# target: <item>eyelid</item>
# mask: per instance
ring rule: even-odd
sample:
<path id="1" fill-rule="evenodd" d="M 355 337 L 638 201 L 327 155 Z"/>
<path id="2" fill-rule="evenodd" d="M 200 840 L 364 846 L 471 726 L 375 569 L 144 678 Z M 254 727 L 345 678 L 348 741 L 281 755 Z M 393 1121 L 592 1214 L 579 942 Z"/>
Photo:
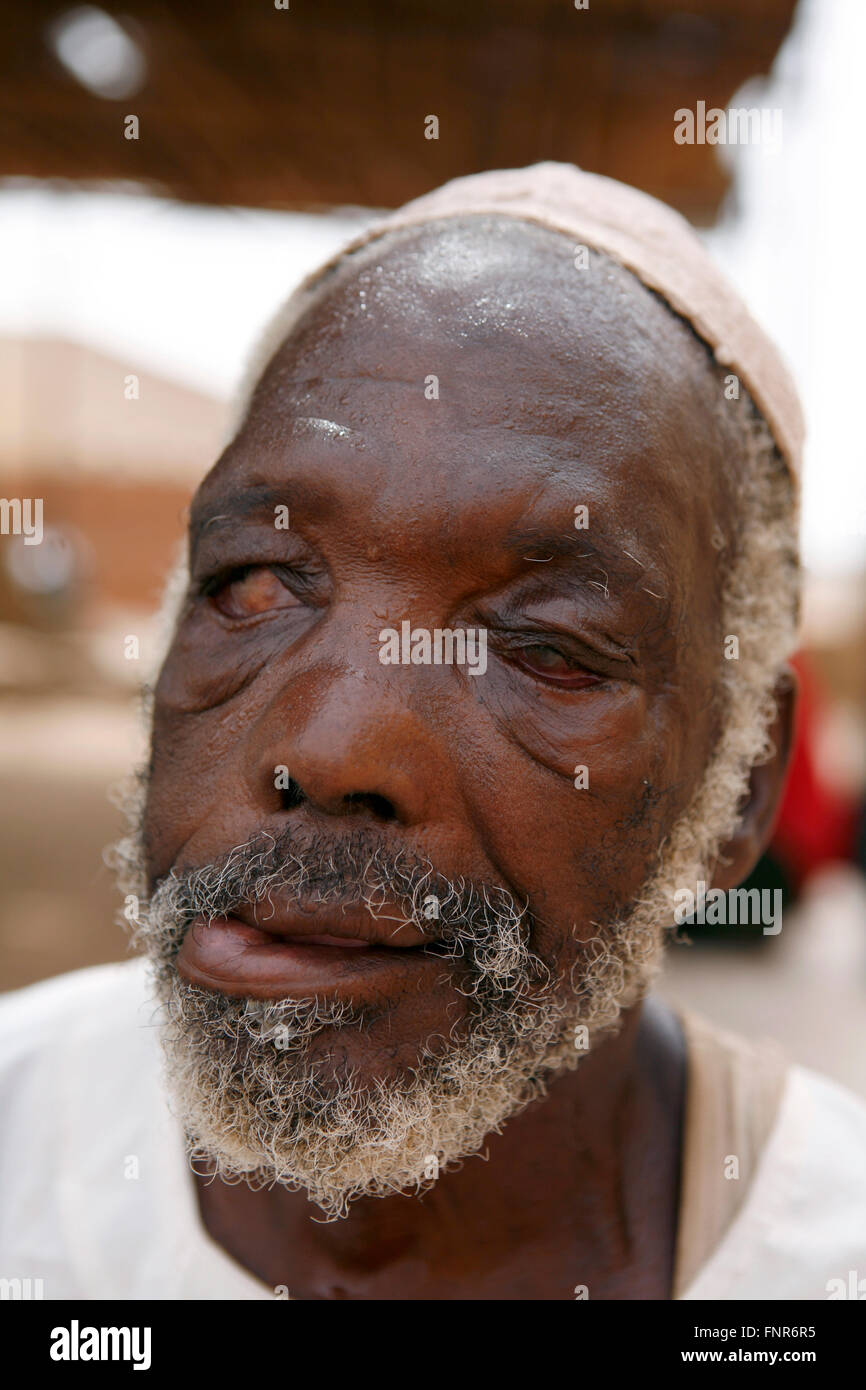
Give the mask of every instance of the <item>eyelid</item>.
<path id="1" fill-rule="evenodd" d="M 517 651 L 539 647 L 548 647 L 560 653 L 564 658 L 578 665 L 584 660 L 604 659 L 606 654 L 602 651 L 596 651 L 586 643 L 562 633 L 546 630 L 500 628 L 491 632 L 491 638 L 494 642 L 499 641 L 508 650 Z"/>
<path id="2" fill-rule="evenodd" d="M 569 659 L 579 663 L 606 663 L 612 668 L 612 672 L 624 672 L 628 666 L 634 673 L 641 668 L 637 652 L 623 643 L 609 637 L 603 640 L 594 634 L 584 637 L 574 632 L 555 627 L 511 626 L 507 623 L 490 622 L 489 627 L 492 641 L 494 637 L 494 630 L 502 635 L 507 643 L 513 642 L 516 646 L 539 645 L 550 646 L 563 652 Z"/>
<path id="3" fill-rule="evenodd" d="M 572 649 L 569 643 L 552 635 L 529 632 L 516 633 L 512 632 L 499 633 L 491 632 L 489 638 L 492 648 L 498 648 L 506 656 L 515 656 L 538 649 L 548 649 L 558 654 L 565 661 L 571 664 L 576 671 L 580 669 L 590 670 L 590 666 L 584 665 L 581 651 Z"/>
<path id="4" fill-rule="evenodd" d="M 226 585 L 244 577 L 253 566 L 227 566 L 205 575 L 196 582 L 196 589 L 199 594 L 205 596 L 211 596 Z"/>
<path id="5" fill-rule="evenodd" d="M 304 587 L 317 577 L 320 571 L 313 571 L 307 567 L 291 565 L 281 561 L 269 562 L 265 561 L 234 565 L 229 564 L 205 576 L 196 583 L 196 591 L 203 596 L 210 596 L 234 582 L 240 581 L 255 570 L 269 570 L 282 582 L 285 576 L 289 577 L 300 587 Z"/>
<path id="6" fill-rule="evenodd" d="M 278 531 L 271 525 L 242 523 L 230 530 L 223 528 L 199 535 L 190 548 L 189 559 L 190 574 L 196 585 L 245 567 L 285 565 L 289 569 L 294 567 L 301 571 L 308 569 L 317 573 L 328 569 L 317 549 L 296 531 Z"/>
<path id="7" fill-rule="evenodd" d="M 530 628 L 489 627 L 489 646 L 521 670 L 515 659 L 523 649 L 542 646 L 550 647 L 561 654 L 566 661 L 572 663 L 574 676 L 582 674 L 595 678 L 596 688 L 606 683 L 619 681 L 633 682 L 638 679 L 639 668 L 634 656 L 615 654 L 578 637 L 547 629 L 543 632 Z M 522 670 L 522 674 L 552 688 L 567 689 L 565 681 L 551 676 L 547 681 L 541 673 Z"/>

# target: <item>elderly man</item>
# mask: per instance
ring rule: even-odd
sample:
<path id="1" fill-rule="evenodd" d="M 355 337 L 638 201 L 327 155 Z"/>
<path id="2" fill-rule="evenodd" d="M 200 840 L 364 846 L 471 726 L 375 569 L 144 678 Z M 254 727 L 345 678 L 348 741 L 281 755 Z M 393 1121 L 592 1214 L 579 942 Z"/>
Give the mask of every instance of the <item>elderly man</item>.
<path id="1" fill-rule="evenodd" d="M 832 1084 L 647 997 L 679 893 L 728 895 L 754 867 L 770 832 L 791 739 L 792 687 L 784 665 L 796 638 L 798 403 L 775 353 L 679 218 L 645 196 L 564 165 L 460 179 L 376 225 L 304 283 L 272 325 L 250 371 L 235 432 L 191 504 L 188 565 L 170 590 L 168 647 L 152 699 L 152 755 L 120 866 L 142 960 L 45 983 L 3 1004 L 2 1275 L 43 1277 L 46 1297 L 377 1299 L 825 1298 L 866 1259 L 866 1108 Z"/>

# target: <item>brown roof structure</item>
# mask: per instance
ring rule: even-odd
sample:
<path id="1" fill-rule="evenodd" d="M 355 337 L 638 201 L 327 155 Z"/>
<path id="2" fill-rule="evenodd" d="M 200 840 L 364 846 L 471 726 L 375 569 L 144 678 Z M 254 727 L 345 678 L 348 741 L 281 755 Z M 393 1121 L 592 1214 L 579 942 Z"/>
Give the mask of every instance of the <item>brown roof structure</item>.
<path id="1" fill-rule="evenodd" d="M 127 95 L 102 97 L 82 84 L 58 56 L 57 33 L 76 6 L 0 0 L 4 44 L 0 45 L 0 175 L 141 183 L 179 199 L 292 210 L 351 204 L 391 208 L 459 174 L 550 159 L 568 161 L 625 181 L 666 200 L 697 222 L 712 222 L 727 182 L 712 145 L 677 145 L 673 139 L 675 109 L 726 105 L 746 79 L 768 71 L 792 19 L 796 0 L 591 0 L 585 10 L 566 0 L 290 0 L 288 8 L 242 0 L 126 0 L 101 7 L 121 24 L 143 58 L 141 83 Z M 138 116 L 139 139 L 125 139 L 124 117 Z M 425 119 L 438 117 L 438 139 L 425 138 Z"/>

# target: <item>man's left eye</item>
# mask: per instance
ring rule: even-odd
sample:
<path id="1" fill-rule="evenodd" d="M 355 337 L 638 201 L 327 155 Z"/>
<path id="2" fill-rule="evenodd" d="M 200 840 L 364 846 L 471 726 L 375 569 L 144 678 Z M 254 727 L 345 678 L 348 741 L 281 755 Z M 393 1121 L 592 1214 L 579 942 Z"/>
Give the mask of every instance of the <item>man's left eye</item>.
<path id="1" fill-rule="evenodd" d="M 601 677 L 579 666 L 557 648 L 544 644 L 525 645 L 512 653 L 512 661 L 529 674 L 553 684 L 571 689 L 578 689 L 598 684 Z"/>
<path id="2" fill-rule="evenodd" d="M 298 606 L 298 600 L 290 591 L 273 570 L 264 566 L 250 566 L 234 573 L 208 591 L 210 600 L 218 611 L 231 618 L 242 618 L 255 616 L 272 610 Z"/>

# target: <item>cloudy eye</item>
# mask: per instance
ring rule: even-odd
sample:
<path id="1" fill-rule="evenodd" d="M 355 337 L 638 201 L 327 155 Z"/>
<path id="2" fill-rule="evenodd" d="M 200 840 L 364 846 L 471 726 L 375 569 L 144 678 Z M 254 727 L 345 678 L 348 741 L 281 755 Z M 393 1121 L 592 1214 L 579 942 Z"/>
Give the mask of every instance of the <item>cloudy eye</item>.
<path id="1" fill-rule="evenodd" d="M 573 660 L 556 648 L 545 644 L 534 644 L 520 647 L 512 656 L 516 665 L 529 674 L 546 682 L 570 689 L 579 689 L 598 684 L 602 678 L 576 664 Z"/>
<path id="2" fill-rule="evenodd" d="M 209 590 L 209 597 L 212 604 L 227 617 L 239 619 L 256 616 L 273 610 L 298 606 L 298 601 L 272 569 L 264 566 L 250 566 L 235 572 Z"/>

